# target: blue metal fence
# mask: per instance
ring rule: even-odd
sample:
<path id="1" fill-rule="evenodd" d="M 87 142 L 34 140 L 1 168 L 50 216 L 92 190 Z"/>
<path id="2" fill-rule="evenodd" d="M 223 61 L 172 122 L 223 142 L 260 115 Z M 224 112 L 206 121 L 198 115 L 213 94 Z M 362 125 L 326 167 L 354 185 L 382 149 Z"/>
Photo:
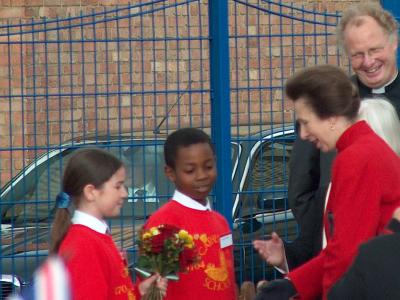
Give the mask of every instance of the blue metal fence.
<path id="1" fill-rule="evenodd" d="M 283 83 L 295 71 L 305 66 L 326 63 L 346 66 L 347 61 L 342 60 L 335 43 L 334 33 L 339 15 L 333 12 L 318 12 L 278 1 L 257 0 L 207 1 L 197 0 L 175 1 L 158 0 L 61 19 L 26 20 L 0 27 L 0 45 L 2 56 L 0 60 L 0 126 L 1 218 L 2 224 L 0 274 L 18 275 L 23 284 L 28 282 L 33 270 L 47 254 L 46 250 L 55 197 L 59 190 L 63 167 L 75 149 L 92 145 L 105 148 L 124 159 L 130 174 L 127 185 L 133 187 L 144 178 L 146 182 L 152 179 L 157 190 L 157 201 L 149 196 L 140 203 L 130 196 L 120 219 L 112 220 L 114 239 L 135 258 L 135 230 L 142 224 L 145 217 L 167 200 L 174 190 L 163 175 L 162 145 L 166 135 L 179 127 L 193 126 L 202 128 L 211 134 L 216 144 L 219 178 L 212 196 L 215 205 L 232 223 L 235 239 L 235 258 L 238 282 L 276 276 L 273 271 L 260 261 L 252 249 L 250 241 L 276 230 L 289 241 L 295 238 L 297 229 L 287 205 L 286 196 L 288 171 L 287 166 L 293 139 L 293 113 L 283 95 Z M 140 176 L 134 173 L 141 165 L 145 165 Z M 2 289 L 8 286 L 3 279 Z"/>

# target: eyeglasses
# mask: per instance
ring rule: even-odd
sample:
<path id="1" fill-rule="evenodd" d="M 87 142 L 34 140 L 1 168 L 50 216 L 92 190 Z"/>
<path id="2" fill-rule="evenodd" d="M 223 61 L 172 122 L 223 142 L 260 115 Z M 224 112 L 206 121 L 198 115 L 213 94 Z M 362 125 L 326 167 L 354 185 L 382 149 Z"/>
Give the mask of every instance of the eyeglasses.
<path id="1" fill-rule="evenodd" d="M 352 63 L 353 64 L 361 64 L 367 58 L 372 59 L 376 59 L 379 55 L 383 53 L 387 47 L 391 42 L 391 38 L 388 38 L 382 45 L 375 47 L 371 48 L 364 52 L 357 52 L 349 56 Z"/>
<path id="2" fill-rule="evenodd" d="M 366 56 L 374 59 L 381 53 L 382 53 L 385 48 L 386 47 L 379 47 L 377 48 L 372 48 L 365 52 L 358 52 L 350 56 L 351 61 L 354 62 L 360 62 L 364 60 Z"/>

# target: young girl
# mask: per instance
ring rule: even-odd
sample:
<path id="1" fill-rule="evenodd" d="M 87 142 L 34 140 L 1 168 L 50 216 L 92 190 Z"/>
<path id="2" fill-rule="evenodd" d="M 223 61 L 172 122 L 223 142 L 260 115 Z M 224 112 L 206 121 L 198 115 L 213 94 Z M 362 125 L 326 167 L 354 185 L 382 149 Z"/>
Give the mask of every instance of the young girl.
<path id="1" fill-rule="evenodd" d="M 50 252 L 61 256 L 64 260 L 70 274 L 72 299 L 76 300 L 83 299 L 109 300 L 114 299 L 139 299 L 156 279 L 160 289 L 165 293 L 167 284 L 166 279 L 160 279 L 157 274 L 140 283 L 138 288 L 134 287 L 129 274 L 126 261 L 117 248 L 108 232 L 108 227 L 105 218 L 119 216 L 121 208 L 128 194 L 124 185 L 125 177 L 125 169 L 121 161 L 109 153 L 102 150 L 92 148 L 77 151 L 71 158 L 66 167 L 63 179 L 63 192 L 57 196 L 57 210 L 53 224 L 51 234 L 52 242 Z M 68 208 L 71 201 L 76 209 L 71 220 Z"/>

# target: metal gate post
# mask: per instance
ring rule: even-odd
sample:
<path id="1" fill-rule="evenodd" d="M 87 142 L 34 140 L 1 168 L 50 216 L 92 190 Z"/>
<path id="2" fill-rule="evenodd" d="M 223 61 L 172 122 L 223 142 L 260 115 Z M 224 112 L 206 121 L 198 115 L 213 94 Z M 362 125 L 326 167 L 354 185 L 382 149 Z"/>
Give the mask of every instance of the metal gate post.
<path id="1" fill-rule="evenodd" d="M 209 24 L 210 46 L 210 74 L 211 96 L 211 133 L 216 150 L 218 175 L 215 188 L 216 204 L 216 210 L 223 214 L 232 227 L 232 187 L 231 174 L 232 170 L 231 163 L 231 155 L 230 96 L 230 77 L 229 54 L 228 17 L 228 5 L 227 0 L 209 0 Z"/>
<path id="2" fill-rule="evenodd" d="M 399 1 L 397 0 L 381 0 L 381 4 L 383 8 L 391 12 L 398 22 L 400 21 L 400 8 Z M 399 53 L 398 51 L 397 58 L 397 62 L 399 68 L 400 66 L 400 58 Z"/>

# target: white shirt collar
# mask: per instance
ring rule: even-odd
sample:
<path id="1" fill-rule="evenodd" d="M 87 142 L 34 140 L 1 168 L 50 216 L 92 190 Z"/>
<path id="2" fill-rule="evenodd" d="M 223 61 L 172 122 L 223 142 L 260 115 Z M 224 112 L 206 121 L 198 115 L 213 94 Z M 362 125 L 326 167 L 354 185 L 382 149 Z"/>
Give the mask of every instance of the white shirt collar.
<path id="1" fill-rule="evenodd" d="M 379 88 L 372 89 L 372 93 L 375 94 L 384 94 L 385 92 L 385 88 L 391 84 L 397 77 L 398 73 L 398 70 L 392 80 L 383 86 Z"/>
<path id="2" fill-rule="evenodd" d="M 207 199 L 207 203 L 205 206 L 188 196 L 182 193 L 177 190 L 175 190 L 172 200 L 173 200 L 179 203 L 184 206 L 189 208 L 203 211 L 210 210 L 211 210 L 211 207 L 209 202 Z"/>
<path id="3" fill-rule="evenodd" d="M 74 214 L 71 220 L 72 224 L 77 224 L 85 226 L 97 232 L 104 234 L 108 231 L 108 226 L 106 222 L 102 220 L 100 220 L 93 216 L 84 212 L 77 210 L 75 210 Z"/>

